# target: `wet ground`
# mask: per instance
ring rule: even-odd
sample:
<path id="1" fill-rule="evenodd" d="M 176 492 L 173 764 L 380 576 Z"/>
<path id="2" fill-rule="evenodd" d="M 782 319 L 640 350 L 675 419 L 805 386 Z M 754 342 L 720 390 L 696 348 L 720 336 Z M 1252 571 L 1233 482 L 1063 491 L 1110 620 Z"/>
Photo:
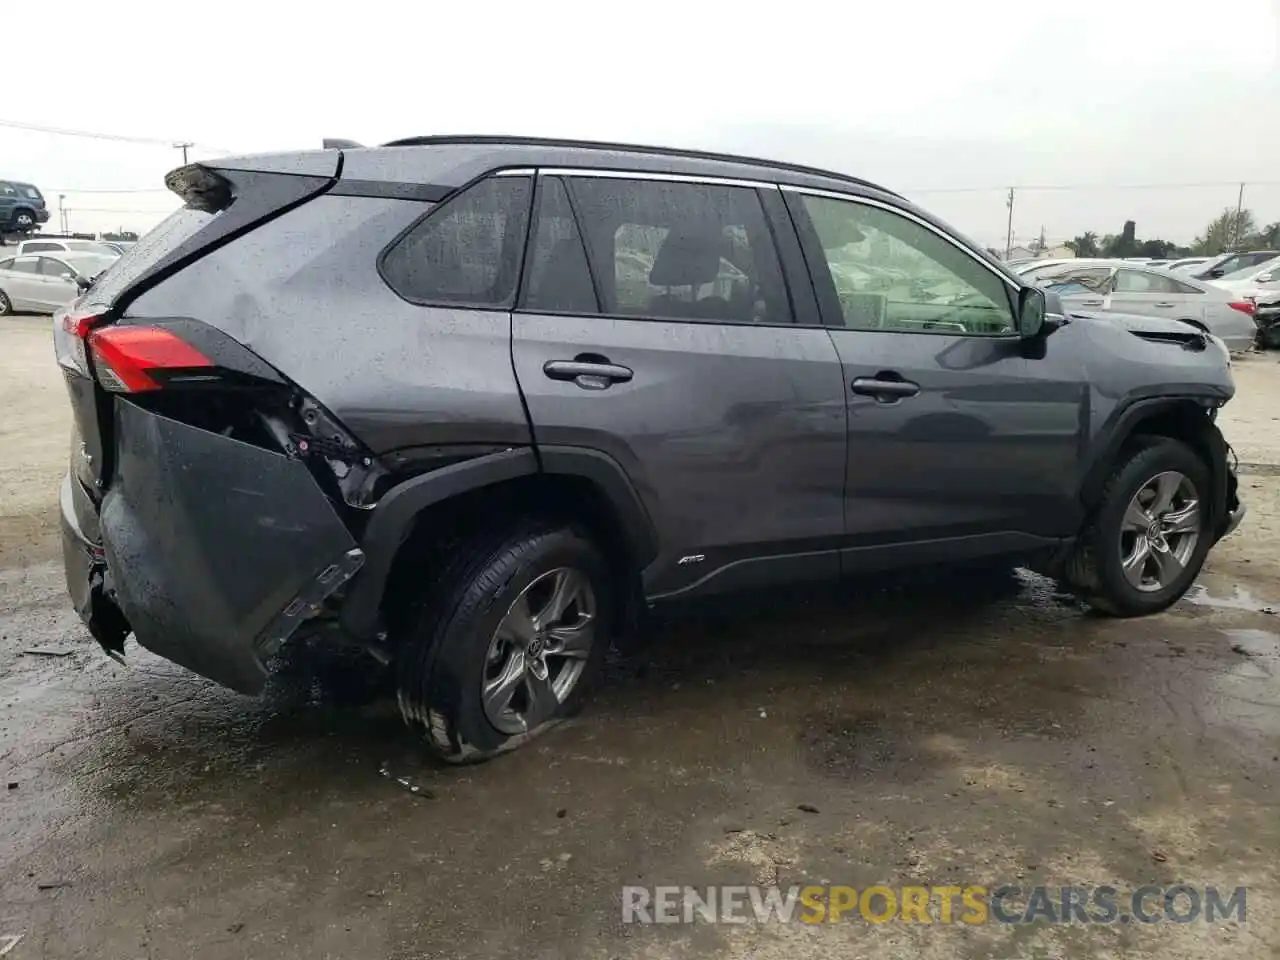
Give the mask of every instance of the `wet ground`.
<path id="1" fill-rule="evenodd" d="M 866 582 L 837 597 L 812 597 L 655 627 L 644 650 L 614 665 L 604 688 L 584 715 L 519 752 L 484 766 L 445 770 L 428 764 L 402 729 L 372 664 L 294 651 L 264 699 L 243 699 L 139 651 L 124 669 L 99 653 L 67 607 L 47 521 L 64 446 L 65 400 L 49 358 L 45 321 L 20 319 L 0 328 L 0 787 L 0 956 L 124 958 L 745 957 L 1265 957 L 1280 943 L 1280 617 L 1280 443 L 1274 439 L 1280 372 L 1274 356 L 1245 360 L 1226 432 L 1241 449 L 1251 514 L 1239 532 L 1218 547 L 1192 596 L 1167 614 L 1135 622 L 1095 618 L 1042 578 L 935 576 L 926 583 Z M 1054 926 L 866 924 L 624 926 L 619 902 L 622 885 L 749 883 L 923 884 L 1247 885 L 1247 922 Z"/>

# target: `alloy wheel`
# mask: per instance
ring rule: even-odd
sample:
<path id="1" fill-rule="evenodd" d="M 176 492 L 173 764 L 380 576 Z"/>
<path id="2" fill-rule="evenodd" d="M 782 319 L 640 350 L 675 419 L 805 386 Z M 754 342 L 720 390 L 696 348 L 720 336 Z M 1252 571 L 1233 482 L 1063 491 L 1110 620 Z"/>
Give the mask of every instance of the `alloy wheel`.
<path id="1" fill-rule="evenodd" d="M 21 229 L 27 229 L 34 225 L 34 221 L 31 215 L 23 213 L 18 215 L 16 218 L 16 224 Z"/>
<path id="2" fill-rule="evenodd" d="M 596 597 L 588 577 L 579 570 L 565 567 L 548 571 L 529 583 L 511 605 L 492 636 L 483 670 L 481 698 L 486 717 L 498 732 L 514 735 L 534 730 L 553 716 L 580 680 L 595 643 Z"/>
<path id="3" fill-rule="evenodd" d="M 1127 581 L 1140 592 L 1156 592 L 1167 588 L 1183 573 L 1195 551 L 1201 533 L 1201 504 L 1195 485 L 1188 476 L 1176 471 L 1167 471 L 1156 475 L 1144 483 L 1133 496 L 1122 518 L 1119 545 L 1122 570 Z"/>

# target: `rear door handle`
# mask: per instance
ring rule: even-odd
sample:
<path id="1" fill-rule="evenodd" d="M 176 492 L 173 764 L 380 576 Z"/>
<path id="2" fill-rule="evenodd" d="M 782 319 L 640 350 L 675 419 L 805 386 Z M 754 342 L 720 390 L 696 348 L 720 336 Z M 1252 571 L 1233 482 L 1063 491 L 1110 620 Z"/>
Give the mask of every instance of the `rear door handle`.
<path id="1" fill-rule="evenodd" d="M 543 365 L 544 374 L 551 379 L 559 381 L 572 381 L 581 389 L 598 390 L 605 389 L 615 383 L 629 382 L 633 376 L 633 372 L 630 368 L 612 363 L 574 360 L 575 361 L 549 361 Z"/>
<path id="2" fill-rule="evenodd" d="M 1099 307 L 1103 306 L 1103 300 L 1099 299 L 1094 299 L 1092 300 L 1086 300 L 1080 301 L 1080 306 L 1093 307 Z"/>
<path id="3" fill-rule="evenodd" d="M 1172 302 L 1157 302 L 1153 305 L 1158 308 L 1172 308 L 1176 306 L 1176 304 Z"/>
<path id="4" fill-rule="evenodd" d="M 917 395 L 920 389 L 918 384 L 909 381 L 872 378 L 855 378 L 850 385 L 853 393 L 872 396 L 879 400 L 886 401 L 892 401 Z"/>

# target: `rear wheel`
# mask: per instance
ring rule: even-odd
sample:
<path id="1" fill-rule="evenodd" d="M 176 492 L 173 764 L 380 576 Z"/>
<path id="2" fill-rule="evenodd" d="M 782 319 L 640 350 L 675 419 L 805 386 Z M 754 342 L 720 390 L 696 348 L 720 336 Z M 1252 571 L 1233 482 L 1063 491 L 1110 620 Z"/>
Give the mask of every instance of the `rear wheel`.
<path id="1" fill-rule="evenodd" d="M 1113 471 L 1098 505 L 1067 567 L 1067 579 L 1095 608 L 1115 616 L 1139 616 L 1161 611 L 1182 597 L 1200 571 L 1211 544 L 1210 475 L 1207 466 L 1189 447 L 1175 440 L 1160 438 L 1133 452 Z"/>
<path id="2" fill-rule="evenodd" d="M 23 233 L 28 233 L 34 228 L 35 224 L 34 216 L 29 212 L 24 210 L 16 213 L 13 222 L 17 231 Z"/>
<path id="3" fill-rule="evenodd" d="M 399 702 L 406 722 L 423 730 L 430 750 L 453 763 L 482 760 L 512 749 L 552 727 L 579 709 L 599 671 L 610 640 L 613 598 L 605 561 L 589 539 L 569 527 L 527 522 L 516 529 L 477 537 L 457 552 L 438 585 L 409 623 L 397 659 Z"/>

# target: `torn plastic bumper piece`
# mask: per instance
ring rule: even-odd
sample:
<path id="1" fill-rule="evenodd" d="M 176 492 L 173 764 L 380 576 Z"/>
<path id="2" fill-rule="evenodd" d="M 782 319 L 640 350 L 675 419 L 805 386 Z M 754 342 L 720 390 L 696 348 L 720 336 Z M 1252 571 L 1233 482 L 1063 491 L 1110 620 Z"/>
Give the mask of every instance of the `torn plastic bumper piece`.
<path id="1" fill-rule="evenodd" d="M 114 601 L 142 647 L 242 693 L 259 693 L 266 682 L 266 661 L 292 633 L 361 568 L 365 556 L 304 463 L 273 451 L 163 417 L 127 400 L 116 399 L 116 467 L 98 517 L 102 536 L 104 595 Z M 95 591 L 72 583 L 79 560 L 68 564 L 68 584 L 80 610 L 78 594 L 91 599 Z"/>

